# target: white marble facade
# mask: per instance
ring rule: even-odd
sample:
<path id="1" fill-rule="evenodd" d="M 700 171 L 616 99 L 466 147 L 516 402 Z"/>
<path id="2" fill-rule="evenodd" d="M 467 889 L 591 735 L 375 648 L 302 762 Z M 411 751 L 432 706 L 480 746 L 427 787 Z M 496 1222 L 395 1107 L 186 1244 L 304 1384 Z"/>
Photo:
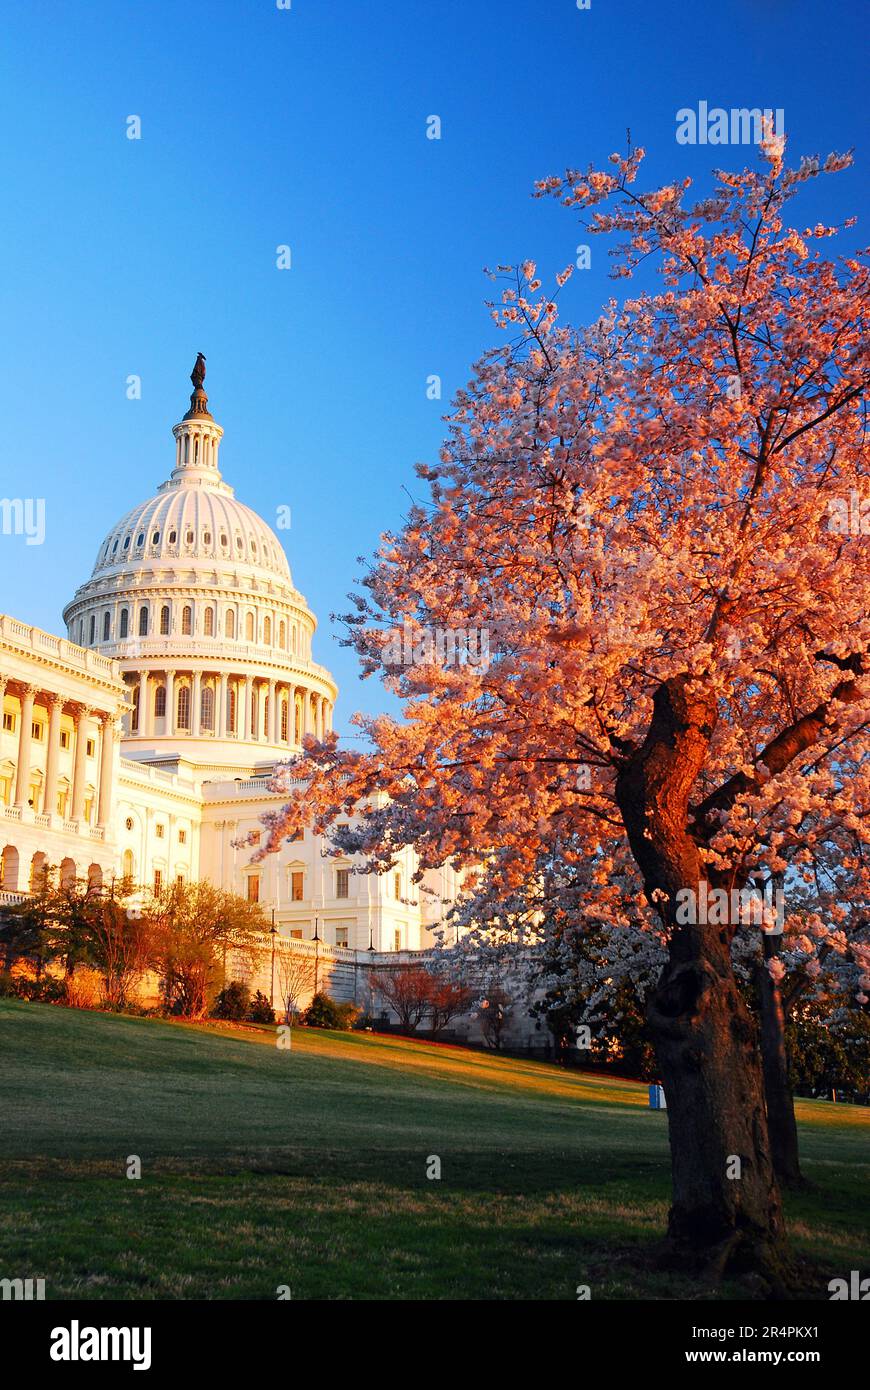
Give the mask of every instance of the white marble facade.
<path id="1" fill-rule="evenodd" d="M 101 543 L 92 573 L 64 609 L 65 638 L 46 633 L 0 614 L 0 898 L 29 892 L 34 870 L 46 863 L 60 866 L 63 873 L 105 882 L 112 875 L 130 874 L 143 887 L 202 878 L 260 901 L 284 936 L 320 941 L 339 951 L 417 951 L 433 944 L 431 930 L 457 887 L 449 870 L 429 877 L 430 895 L 413 888 L 414 853 L 405 850 L 392 873 L 378 876 L 354 872 L 357 863 L 325 857 L 321 841 L 309 833 L 257 865 L 239 842 L 280 799 L 267 792 L 267 779 L 276 762 L 298 752 L 305 733 L 323 734 L 331 728 L 337 688 L 329 671 L 312 659 L 316 620 L 295 584 L 277 534 L 236 498 L 217 468 L 222 430 L 210 414 L 201 376 L 195 368 L 191 408 L 175 428 L 175 467 L 153 496 L 128 512 Z"/>

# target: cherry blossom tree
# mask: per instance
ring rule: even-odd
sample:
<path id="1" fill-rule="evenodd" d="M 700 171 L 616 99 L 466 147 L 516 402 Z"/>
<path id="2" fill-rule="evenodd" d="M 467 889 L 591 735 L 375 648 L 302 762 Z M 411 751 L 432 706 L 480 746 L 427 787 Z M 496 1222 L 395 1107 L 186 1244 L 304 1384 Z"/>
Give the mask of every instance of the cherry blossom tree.
<path id="1" fill-rule="evenodd" d="M 501 301 L 492 308 L 505 340 L 485 355 L 455 403 L 439 464 L 417 468 L 430 493 L 413 507 L 400 533 L 387 535 L 347 618 L 346 641 L 404 702 L 404 718 L 357 718 L 371 747 L 345 752 L 332 735 L 293 765 L 286 809 L 267 821 L 269 850 L 306 822 L 323 831 L 361 807 L 353 827 L 332 832 L 336 849 L 363 852 L 383 872 L 404 844 L 414 844 L 423 869 L 449 862 L 470 874 L 485 861 L 492 893 L 510 894 L 532 879 L 540 850 L 556 832 L 584 849 L 591 914 L 600 922 L 629 855 L 646 909 L 655 912 L 667 959 L 646 1008 L 667 1099 L 673 1182 L 669 1240 L 710 1272 L 753 1267 L 781 1288 L 790 1268 L 768 1130 L 757 1030 L 738 989 L 730 950 L 737 921 L 683 908 L 786 872 L 781 847 L 844 825 L 862 848 L 853 874 L 867 875 L 868 528 L 865 434 L 865 261 L 821 255 L 840 228 L 819 224 L 799 232 L 785 218 L 804 183 L 848 166 L 848 155 L 786 166 L 781 140 L 769 139 L 753 168 L 713 174 L 710 195 L 694 201 L 688 179 L 647 193 L 637 189 L 643 151 L 610 156 L 610 167 L 546 179 L 536 190 L 584 216 L 588 232 L 611 238 L 617 277 L 660 272 L 662 284 L 609 304 L 599 321 L 583 332 L 561 322 L 531 263 L 502 271 Z M 463 634 L 450 661 L 437 656 L 434 630 Z"/>

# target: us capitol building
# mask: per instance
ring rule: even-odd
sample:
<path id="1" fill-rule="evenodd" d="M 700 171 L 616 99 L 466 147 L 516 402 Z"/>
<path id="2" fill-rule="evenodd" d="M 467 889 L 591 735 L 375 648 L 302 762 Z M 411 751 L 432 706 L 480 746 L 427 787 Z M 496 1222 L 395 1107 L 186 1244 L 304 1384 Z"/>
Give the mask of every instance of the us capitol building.
<path id="1" fill-rule="evenodd" d="M 237 499 L 218 469 L 222 430 L 209 412 L 201 354 L 192 373 L 191 407 L 173 430 L 176 458 L 170 475 L 147 500 L 132 508 L 100 543 L 91 577 L 79 587 L 63 612 L 66 637 L 54 636 L 7 615 L 0 616 L 0 848 L 0 902 L 20 899 L 44 865 L 58 866 L 61 878 L 88 879 L 97 886 L 126 875 L 147 890 L 201 878 L 261 903 L 282 935 L 302 941 L 317 939 L 335 960 L 424 949 L 456 886 L 449 868 L 430 876 L 429 895 L 414 889 L 414 851 L 406 849 L 389 875 L 354 873 L 354 859 L 325 857 L 322 840 L 308 832 L 259 864 L 251 862 L 253 849 L 239 843 L 282 798 L 268 791 L 274 765 L 299 753 L 304 735 L 322 736 L 331 729 L 337 688 L 329 671 L 312 658 L 316 620 L 294 583 L 284 550 L 269 525 Z"/>

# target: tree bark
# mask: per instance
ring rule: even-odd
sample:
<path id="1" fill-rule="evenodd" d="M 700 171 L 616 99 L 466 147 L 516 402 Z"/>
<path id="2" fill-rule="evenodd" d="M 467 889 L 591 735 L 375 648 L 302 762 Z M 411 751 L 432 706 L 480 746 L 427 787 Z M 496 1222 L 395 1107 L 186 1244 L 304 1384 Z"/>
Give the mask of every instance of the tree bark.
<path id="1" fill-rule="evenodd" d="M 780 1182 L 789 1186 L 799 1186 L 802 1182 L 793 1095 L 790 1082 L 785 1035 L 785 1019 L 780 987 L 767 968 L 766 962 L 778 955 L 778 941 L 768 933 L 762 933 L 764 962 L 755 973 L 759 1006 L 763 1078 L 772 1155 L 776 1175 Z"/>
<path id="2" fill-rule="evenodd" d="M 646 894 L 669 930 L 669 961 L 648 1004 L 648 1021 L 667 1102 L 673 1185 L 668 1237 L 683 1258 L 717 1277 L 729 1269 L 759 1271 L 776 1292 L 785 1286 L 788 1264 L 780 1197 L 772 1160 L 755 1023 L 738 991 L 731 962 L 729 927 L 678 920 L 678 892 L 689 889 L 698 902 L 707 878 L 698 845 L 688 830 L 688 800 L 707 753 L 716 718 L 716 699 L 683 675 L 666 680 L 656 693 L 650 725 L 643 745 L 626 757 L 617 776 L 616 795 L 634 857 L 643 875 Z"/>

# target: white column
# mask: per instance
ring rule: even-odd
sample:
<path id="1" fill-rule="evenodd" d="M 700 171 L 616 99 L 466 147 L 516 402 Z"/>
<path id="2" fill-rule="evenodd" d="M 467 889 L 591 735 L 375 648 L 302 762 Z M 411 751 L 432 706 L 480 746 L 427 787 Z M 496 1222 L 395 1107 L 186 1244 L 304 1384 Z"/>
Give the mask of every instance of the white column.
<path id="1" fill-rule="evenodd" d="M 239 714 L 239 736 L 246 741 L 250 739 L 252 678 L 248 675 L 244 677 L 241 689 L 241 697 Z"/>
<path id="2" fill-rule="evenodd" d="M 149 698 L 148 671 L 142 670 L 139 677 L 139 699 L 137 732 L 138 736 L 146 736 L 150 733 L 148 696 Z"/>
<path id="3" fill-rule="evenodd" d="M 60 746 L 60 731 L 63 700 L 59 694 L 49 693 L 45 696 L 49 713 L 48 740 L 46 758 L 46 767 L 43 802 L 43 813 L 52 815 L 56 814 L 57 786 Z"/>
<path id="4" fill-rule="evenodd" d="M 166 682 L 166 703 L 165 734 L 170 735 L 175 733 L 175 670 L 167 670 L 165 674 Z"/>
<path id="5" fill-rule="evenodd" d="M 101 714 L 101 746 L 98 812 L 97 823 L 99 827 L 105 828 L 111 825 L 113 808 L 114 760 L 116 736 L 116 721 L 110 714 Z"/>
<path id="6" fill-rule="evenodd" d="M 278 703 L 276 681 L 272 678 L 268 684 L 268 697 L 269 701 L 268 712 L 268 723 L 265 733 L 266 741 L 275 745 L 278 741 L 278 733 L 279 723 L 276 719 Z"/>
<path id="7" fill-rule="evenodd" d="M 18 748 L 16 790 L 14 803 L 16 807 L 23 808 L 28 804 L 31 766 L 32 732 L 34 701 L 37 687 L 25 684 L 22 688 L 20 703 L 20 720 Z"/>
<path id="8" fill-rule="evenodd" d="M 72 819 L 80 822 L 84 817 L 87 731 L 86 725 L 92 711 L 89 707 L 78 706 L 75 716 L 75 746 L 72 815 Z"/>
<path id="9" fill-rule="evenodd" d="M 225 738 L 226 732 L 228 680 L 226 673 L 220 674 L 216 682 L 215 695 L 215 733 L 217 737 Z"/>
<path id="10" fill-rule="evenodd" d="M 191 713 L 191 732 L 194 737 L 200 736 L 201 690 L 201 682 L 202 674 L 200 670 L 194 670 L 193 677 L 191 699 L 192 706 Z"/>

